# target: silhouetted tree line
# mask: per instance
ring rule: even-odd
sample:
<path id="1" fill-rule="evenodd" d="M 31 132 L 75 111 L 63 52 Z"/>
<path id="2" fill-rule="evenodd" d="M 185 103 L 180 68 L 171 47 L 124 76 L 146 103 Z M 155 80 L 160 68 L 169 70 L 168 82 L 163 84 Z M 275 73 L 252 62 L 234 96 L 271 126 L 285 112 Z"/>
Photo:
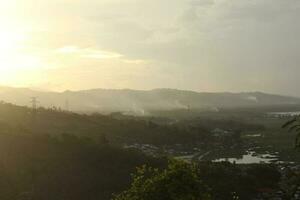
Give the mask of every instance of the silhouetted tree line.
<path id="1" fill-rule="evenodd" d="M 136 118 L 130 119 L 117 119 L 99 114 L 88 115 L 42 108 L 38 108 L 33 118 L 30 108 L 12 105 L 13 104 L 0 103 L 0 132 L 5 133 L 14 132 L 52 135 L 60 135 L 66 133 L 87 137 L 97 140 L 101 139 L 102 135 L 106 135 L 107 139 L 113 143 L 146 143 L 158 145 L 173 144 L 181 143 L 182 144 L 187 144 L 203 142 L 209 143 L 212 138 L 209 128 L 204 127 L 209 123 L 192 126 L 187 123 L 166 124 L 164 125 L 155 123 L 150 120 L 145 120 Z M 214 121 L 209 124 L 213 125 Z"/>

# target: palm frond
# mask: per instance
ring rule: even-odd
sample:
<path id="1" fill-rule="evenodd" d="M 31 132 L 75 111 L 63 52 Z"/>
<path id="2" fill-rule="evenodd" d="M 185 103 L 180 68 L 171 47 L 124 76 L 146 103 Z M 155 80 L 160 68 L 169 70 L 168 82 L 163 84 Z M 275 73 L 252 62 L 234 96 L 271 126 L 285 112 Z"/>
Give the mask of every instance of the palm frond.
<path id="1" fill-rule="evenodd" d="M 298 128 L 300 128 L 300 127 L 299 123 L 298 125 L 294 125 L 290 127 L 288 131 L 291 132 Z"/>
<path id="2" fill-rule="evenodd" d="M 283 126 L 282 124 L 282 128 L 286 128 L 297 121 L 297 120 L 295 117 L 294 119 L 287 121 Z"/>

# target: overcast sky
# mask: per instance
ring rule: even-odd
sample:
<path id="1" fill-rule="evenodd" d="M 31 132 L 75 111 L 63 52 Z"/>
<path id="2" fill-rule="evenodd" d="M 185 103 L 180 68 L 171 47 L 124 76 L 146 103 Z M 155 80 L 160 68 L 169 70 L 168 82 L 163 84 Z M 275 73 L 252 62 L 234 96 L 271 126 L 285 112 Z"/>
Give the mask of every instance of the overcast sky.
<path id="1" fill-rule="evenodd" d="M 21 41 L 23 54 L 39 61 L 28 63 L 36 66 L 9 71 L 10 77 L 0 83 L 10 85 L 27 86 L 54 90 L 98 88 L 131 88 L 135 89 L 172 88 L 187 89 L 199 91 L 262 91 L 300 96 L 300 0 L 294 0 L 12 0 L 8 2 L 4 0 L 0 0 L 2 5 L 0 9 L 2 13 L 0 23 L 2 30 L 7 30 L 11 32 L 22 32 L 27 37 Z"/>

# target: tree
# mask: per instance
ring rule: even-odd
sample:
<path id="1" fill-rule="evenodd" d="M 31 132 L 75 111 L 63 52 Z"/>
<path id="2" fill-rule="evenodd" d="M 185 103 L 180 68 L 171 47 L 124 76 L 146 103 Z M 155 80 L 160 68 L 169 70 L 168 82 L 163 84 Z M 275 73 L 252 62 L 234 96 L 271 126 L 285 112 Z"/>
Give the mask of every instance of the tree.
<path id="1" fill-rule="evenodd" d="M 130 188 L 122 193 L 116 196 L 114 200 L 182 200 L 207 200 L 211 199 L 209 192 L 209 188 L 202 182 L 199 176 L 199 169 L 195 164 L 191 164 L 179 161 L 171 161 L 168 166 L 165 170 L 154 169 L 149 167 L 144 166 L 138 169 L 135 175 L 133 175 L 133 182 Z"/>
<path id="2" fill-rule="evenodd" d="M 283 128 L 287 128 L 289 132 L 295 132 L 297 133 L 295 141 L 295 145 L 297 149 L 298 148 L 300 147 L 300 121 L 298 117 L 296 117 L 286 122 L 282 127 Z"/>

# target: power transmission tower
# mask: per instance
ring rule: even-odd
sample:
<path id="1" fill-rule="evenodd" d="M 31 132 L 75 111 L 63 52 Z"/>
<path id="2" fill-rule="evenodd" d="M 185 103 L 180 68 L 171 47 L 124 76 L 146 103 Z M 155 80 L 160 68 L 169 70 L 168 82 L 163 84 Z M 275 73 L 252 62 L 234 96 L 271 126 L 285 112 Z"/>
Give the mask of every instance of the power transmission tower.
<path id="1" fill-rule="evenodd" d="M 31 101 L 30 102 L 32 105 L 32 109 L 35 110 L 37 109 L 37 104 L 40 102 L 36 99 L 39 97 L 31 97 Z"/>

